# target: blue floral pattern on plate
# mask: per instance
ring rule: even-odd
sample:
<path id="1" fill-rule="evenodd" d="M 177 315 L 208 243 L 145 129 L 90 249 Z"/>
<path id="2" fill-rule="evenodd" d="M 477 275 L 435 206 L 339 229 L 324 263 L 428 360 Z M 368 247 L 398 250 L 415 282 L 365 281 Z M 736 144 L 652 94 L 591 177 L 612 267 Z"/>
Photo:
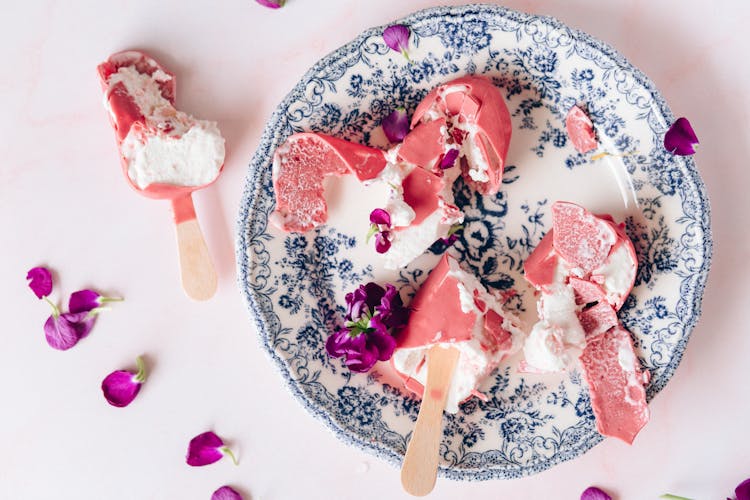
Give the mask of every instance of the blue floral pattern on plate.
<path id="1" fill-rule="evenodd" d="M 523 14 L 492 5 L 430 8 L 398 21 L 412 28 L 411 64 L 383 44 L 381 27 L 371 29 L 317 63 L 282 102 L 269 121 L 249 168 L 238 223 L 237 255 L 240 286 L 256 324 L 260 343 L 279 369 L 288 387 L 304 406 L 344 440 L 396 464 L 401 462 L 420 404 L 400 392 L 386 365 L 369 374 L 351 374 L 340 361 L 327 358 L 323 346 L 328 333 L 343 320 L 343 295 L 364 280 L 397 282 L 405 300 L 411 298 L 444 248 L 439 245 L 397 273 L 383 270 L 376 253 L 363 239 L 368 223 L 367 191 L 355 192 L 344 214 L 331 207 L 329 224 L 303 235 L 284 234 L 267 225 L 274 204 L 270 169 L 274 149 L 295 131 L 320 131 L 375 146 L 387 145 L 378 122 L 398 105 L 411 111 L 433 86 L 468 73 L 486 75 L 501 89 L 515 124 L 502 191 L 492 198 L 479 195 L 460 181 L 455 184 L 456 203 L 466 212 L 465 228 L 451 251 L 490 288 L 514 291 L 510 304 L 530 322 L 535 320 L 534 296 L 522 278 L 522 263 L 550 227 L 549 207 L 557 198 L 578 202 L 596 212 L 608 212 L 625 224 L 638 252 L 640 266 L 635 287 L 619 316 L 633 334 L 638 356 L 653 376 L 646 392 L 650 400 L 674 374 L 698 316 L 712 251 L 709 208 L 704 187 L 692 159 L 672 156 L 663 150 L 660 140 L 674 116 L 652 83 L 612 48 L 553 19 Z M 596 431 L 585 382 L 579 372 L 546 376 L 516 373 L 516 357 L 505 364 L 481 387 L 488 399 L 465 402 L 456 415 L 446 415 L 439 473 L 453 479 L 477 480 L 526 476 L 582 454 L 603 439 Z M 574 151 L 564 131 L 564 116 L 574 103 L 585 106 L 594 123 L 601 145 L 600 150 L 611 154 L 595 161 Z"/>

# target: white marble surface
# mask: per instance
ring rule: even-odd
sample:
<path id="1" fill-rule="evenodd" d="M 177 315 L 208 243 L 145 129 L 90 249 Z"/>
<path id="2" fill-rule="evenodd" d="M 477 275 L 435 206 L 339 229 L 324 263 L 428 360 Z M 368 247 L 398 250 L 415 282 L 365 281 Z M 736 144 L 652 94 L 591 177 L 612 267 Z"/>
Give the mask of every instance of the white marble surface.
<path id="1" fill-rule="evenodd" d="M 386 23 L 435 2 L 386 0 L 371 2 L 290 0 L 285 8 L 271 12 L 249 0 L 161 2 L 49 1 L 19 2 L 4 9 L 0 32 L 0 235 L 0 302 L 2 309 L 0 444 L 0 499 L 208 499 L 213 490 L 228 482 L 252 499 L 360 499 L 403 498 L 397 470 L 340 442 L 296 403 L 258 347 L 252 325 L 235 282 L 234 231 L 245 171 L 268 115 L 312 63 L 369 27 Z M 618 499 L 650 499 L 668 491 L 699 499 L 725 498 L 750 472 L 749 334 L 746 321 L 750 292 L 750 241 L 745 220 L 750 211 L 750 133 L 750 76 L 748 32 L 750 9 L 742 0 L 707 3 L 696 0 L 544 1 L 512 0 L 507 7 L 554 16 L 613 45 L 655 81 L 676 114 L 689 117 L 703 145 L 695 157 L 712 199 L 715 255 L 701 319 L 675 377 L 651 404 L 653 419 L 631 447 L 609 439 L 580 458 L 527 479 L 478 483 L 439 481 L 431 498 L 576 499 L 589 484 L 604 486 Z M 190 303 L 178 286 L 177 256 L 168 205 L 138 197 L 123 180 L 94 69 L 109 53 L 126 48 L 146 48 L 179 76 L 179 107 L 200 117 L 217 120 L 228 141 L 226 171 L 215 185 L 195 195 L 196 205 L 220 278 L 217 296 L 207 303 Z M 86 285 L 127 298 L 101 317 L 90 337 L 68 352 L 53 351 L 44 341 L 42 325 L 50 311 L 25 288 L 25 270 L 42 263 L 57 270 L 56 300 Z M 134 405 L 121 410 L 108 406 L 100 394 L 101 379 L 112 370 L 128 367 L 144 352 L 153 373 Z M 237 468 L 228 460 L 203 468 L 190 468 L 183 460 L 189 438 L 210 428 L 227 438 L 241 459 Z"/>

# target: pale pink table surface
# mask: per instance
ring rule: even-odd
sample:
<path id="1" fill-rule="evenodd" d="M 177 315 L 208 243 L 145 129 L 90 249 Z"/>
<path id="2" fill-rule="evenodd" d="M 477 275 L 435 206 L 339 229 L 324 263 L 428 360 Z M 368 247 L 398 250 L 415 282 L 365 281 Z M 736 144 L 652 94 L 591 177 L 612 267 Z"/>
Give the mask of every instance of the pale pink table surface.
<path id="1" fill-rule="evenodd" d="M 235 225 L 246 168 L 272 110 L 311 64 L 371 26 L 381 25 L 436 2 L 427 0 L 327 1 L 290 0 L 283 10 L 269 11 L 248 0 L 160 2 L 133 0 L 115 2 L 83 1 L 18 2 L 4 8 L 0 32 L 0 253 L 0 306 L 2 310 L 0 362 L 0 499 L 208 499 L 215 488 L 228 482 L 252 499 L 404 499 L 397 469 L 340 442 L 294 400 L 257 344 L 254 328 L 236 284 L 234 250 Z M 746 2 L 569 0 L 557 2 L 507 1 L 507 7 L 556 17 L 613 45 L 655 82 L 677 116 L 689 116 L 703 146 L 695 157 L 711 198 L 715 254 L 701 318 L 675 377 L 651 405 L 652 420 L 631 447 L 609 439 L 582 457 L 522 480 L 473 483 L 439 480 L 431 498 L 576 499 L 588 484 L 604 486 L 619 499 L 652 499 L 667 491 L 699 499 L 723 499 L 750 471 L 750 337 L 747 318 L 750 307 L 750 239 L 748 235 L 750 159 L 750 9 Z M 218 120 L 228 144 L 227 166 L 217 184 L 195 195 L 196 205 L 220 278 L 217 296 L 207 303 L 190 303 L 179 287 L 176 249 L 168 204 L 140 198 L 127 186 L 120 170 L 113 136 L 103 106 L 94 67 L 111 52 L 128 48 L 148 49 L 179 76 L 179 107 L 200 117 Z M 25 288 L 25 270 L 41 263 L 57 270 L 56 300 L 87 285 L 127 299 L 102 316 L 90 337 L 68 352 L 57 352 L 46 345 L 41 327 L 50 311 Z M 135 355 L 145 353 L 153 373 L 136 402 L 124 410 L 111 407 L 102 399 L 99 383 L 110 370 L 132 366 Z M 228 438 L 242 461 L 237 468 L 227 460 L 202 468 L 191 468 L 183 462 L 188 439 L 209 428 Z"/>

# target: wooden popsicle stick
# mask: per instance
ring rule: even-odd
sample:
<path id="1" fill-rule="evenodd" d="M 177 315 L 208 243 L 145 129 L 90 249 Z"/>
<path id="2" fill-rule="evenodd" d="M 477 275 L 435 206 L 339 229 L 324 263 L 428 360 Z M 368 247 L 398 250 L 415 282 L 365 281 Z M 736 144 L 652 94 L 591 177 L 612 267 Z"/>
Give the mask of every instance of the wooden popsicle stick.
<path id="1" fill-rule="evenodd" d="M 215 294 L 217 287 L 217 276 L 198 222 L 195 216 L 191 195 L 176 199 L 172 202 L 175 218 L 182 286 L 187 295 L 194 300 L 208 300 Z"/>
<path id="2" fill-rule="evenodd" d="M 453 376 L 460 352 L 452 347 L 443 347 L 435 345 L 427 353 L 427 380 L 416 424 L 403 461 L 401 472 L 401 480 L 404 491 L 415 496 L 424 496 L 431 492 L 435 485 L 439 458 L 439 448 L 442 436 L 442 417 Z"/>

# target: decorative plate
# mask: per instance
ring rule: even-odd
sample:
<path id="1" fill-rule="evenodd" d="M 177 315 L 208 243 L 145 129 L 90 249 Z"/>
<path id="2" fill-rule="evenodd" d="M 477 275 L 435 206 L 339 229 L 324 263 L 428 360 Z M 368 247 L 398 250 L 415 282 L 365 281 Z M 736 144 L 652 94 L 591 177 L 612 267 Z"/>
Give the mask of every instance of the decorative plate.
<path id="1" fill-rule="evenodd" d="M 663 149 L 662 136 L 674 117 L 652 82 L 608 45 L 550 18 L 523 14 L 488 4 L 427 9 L 397 22 L 412 28 L 410 62 L 383 44 L 383 27 L 373 28 L 321 60 L 305 75 L 272 115 L 249 167 L 239 218 L 237 246 L 239 283 L 256 324 L 260 342 L 299 401 L 342 439 L 397 465 L 402 460 L 420 405 L 398 389 L 386 362 L 369 374 L 351 374 L 338 359 L 327 358 L 324 340 L 343 319 L 344 294 L 366 281 L 397 283 L 407 302 L 444 249 L 435 248 L 398 272 L 384 270 L 372 242 L 365 244 L 369 210 L 384 204 L 383 194 L 345 178 L 328 184 L 329 223 L 306 234 L 285 234 L 267 224 L 274 205 L 270 168 L 274 150 L 294 131 L 319 131 L 376 147 L 388 144 L 378 123 L 396 107 L 405 106 L 410 113 L 432 87 L 468 73 L 489 76 L 506 97 L 514 127 L 502 192 L 493 197 L 483 197 L 459 182 L 455 186 L 456 201 L 466 214 L 464 235 L 449 249 L 491 289 L 516 289 L 520 295 L 510 304 L 531 322 L 535 320 L 535 301 L 522 276 L 522 264 L 551 224 L 550 205 L 555 199 L 573 201 L 597 213 L 609 213 L 624 222 L 640 257 L 636 286 L 619 316 L 633 335 L 641 362 L 653 374 L 647 392 L 649 400 L 665 386 L 677 367 L 698 316 L 712 251 L 708 200 L 692 159 L 674 156 Z M 526 476 L 581 455 L 603 439 L 596 430 L 586 385 L 579 372 L 556 375 L 517 374 L 513 357 L 481 386 L 489 400 L 471 399 L 454 415 L 446 415 L 441 449 L 440 475 L 453 479 L 478 480 Z M 599 135 L 600 149 L 612 154 L 596 160 L 576 152 L 566 135 L 563 121 L 570 106 L 584 103 Z"/>

